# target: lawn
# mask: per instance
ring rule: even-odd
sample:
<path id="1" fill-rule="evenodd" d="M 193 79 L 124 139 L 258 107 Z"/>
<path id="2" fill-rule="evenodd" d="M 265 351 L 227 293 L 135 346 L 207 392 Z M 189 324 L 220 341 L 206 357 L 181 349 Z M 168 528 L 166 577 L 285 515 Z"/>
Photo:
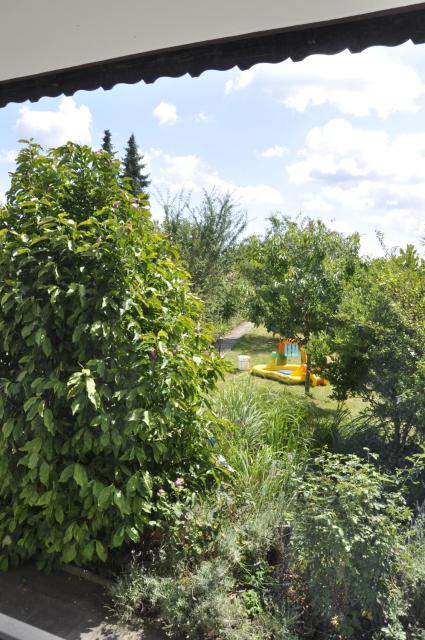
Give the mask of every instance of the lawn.
<path id="1" fill-rule="evenodd" d="M 234 373 L 229 375 L 241 377 L 251 375 L 248 373 L 237 371 L 237 359 L 239 355 L 249 355 L 251 359 L 250 364 L 253 366 L 259 364 L 271 362 L 271 352 L 277 350 L 278 338 L 269 333 L 264 327 L 255 327 L 246 334 L 237 344 L 234 348 L 224 354 L 225 359 L 233 365 L 234 369 Z M 331 397 L 332 393 L 332 387 L 329 385 L 322 387 L 313 387 L 311 390 L 311 401 L 319 408 L 325 411 L 331 411 L 337 408 L 338 402 Z M 357 416 L 366 405 L 360 398 L 351 398 L 344 404 L 353 416 Z M 292 394 L 297 397 L 304 395 L 304 387 L 301 385 L 280 385 L 282 388 L 282 392 Z M 278 382 L 264 379 L 252 376 L 253 380 L 256 384 L 279 386 Z"/>

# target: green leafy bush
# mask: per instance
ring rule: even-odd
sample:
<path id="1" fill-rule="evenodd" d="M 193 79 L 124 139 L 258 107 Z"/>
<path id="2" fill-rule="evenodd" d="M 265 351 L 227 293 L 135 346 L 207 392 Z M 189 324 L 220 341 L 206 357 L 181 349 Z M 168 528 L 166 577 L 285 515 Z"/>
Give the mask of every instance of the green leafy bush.
<path id="1" fill-rule="evenodd" d="M 337 315 L 337 328 L 330 342 L 330 349 L 333 356 L 327 367 L 326 373 L 334 387 L 334 393 L 340 399 L 345 399 L 350 395 L 361 396 L 366 403 L 366 409 L 385 436 L 387 447 L 386 458 L 393 467 L 404 465 L 406 456 L 425 440 L 425 397 L 423 384 L 425 367 L 425 262 L 412 246 L 407 246 L 405 250 L 400 250 L 372 260 L 357 281 L 347 288 Z"/>
<path id="2" fill-rule="evenodd" d="M 179 477 L 188 485 L 197 489 L 211 471 L 211 450 L 208 440 L 208 428 L 212 417 L 203 399 L 222 368 L 210 346 L 211 339 L 199 330 L 200 303 L 190 294 L 185 273 L 165 238 L 155 230 L 143 199 L 137 199 L 119 186 L 119 166 L 109 154 L 70 144 L 43 154 L 39 146 L 30 144 L 20 152 L 5 206 L 0 218 L 0 568 L 37 554 L 42 565 L 50 559 L 82 563 L 106 559 L 110 550 L 129 542 L 138 542 L 148 522 L 154 519 L 171 487 Z"/>
<path id="3" fill-rule="evenodd" d="M 405 524 L 410 515 L 395 478 L 379 472 L 373 464 L 360 460 L 356 455 L 342 456 L 327 454 L 319 457 L 313 470 L 308 473 L 300 485 L 300 493 L 292 523 L 292 569 L 297 578 L 299 592 L 305 591 L 315 619 L 326 625 L 328 634 L 332 631 L 347 637 L 359 637 L 366 627 L 375 631 L 392 628 L 393 638 L 399 623 L 402 606 L 394 579 L 405 543 Z"/>

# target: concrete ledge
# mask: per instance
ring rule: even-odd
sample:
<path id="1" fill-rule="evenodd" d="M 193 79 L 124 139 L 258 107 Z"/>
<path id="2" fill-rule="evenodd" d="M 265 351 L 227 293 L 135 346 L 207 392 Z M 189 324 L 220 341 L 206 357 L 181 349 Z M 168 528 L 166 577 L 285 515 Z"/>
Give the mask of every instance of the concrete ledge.
<path id="1" fill-rule="evenodd" d="M 0 640 L 62 640 L 57 636 L 25 623 L 9 616 L 0 613 Z"/>

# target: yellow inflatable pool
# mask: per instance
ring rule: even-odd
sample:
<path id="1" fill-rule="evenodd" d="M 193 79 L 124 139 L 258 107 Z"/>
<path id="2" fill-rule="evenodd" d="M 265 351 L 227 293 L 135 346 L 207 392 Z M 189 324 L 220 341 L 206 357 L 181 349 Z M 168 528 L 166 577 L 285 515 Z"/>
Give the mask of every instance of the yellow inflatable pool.
<path id="1" fill-rule="evenodd" d="M 306 370 L 306 364 L 268 364 L 266 365 L 256 365 L 251 370 L 252 374 L 260 377 L 272 379 L 287 384 L 299 384 L 305 382 Z M 311 373 L 311 384 L 312 386 L 328 384 L 328 381 L 314 373 Z"/>

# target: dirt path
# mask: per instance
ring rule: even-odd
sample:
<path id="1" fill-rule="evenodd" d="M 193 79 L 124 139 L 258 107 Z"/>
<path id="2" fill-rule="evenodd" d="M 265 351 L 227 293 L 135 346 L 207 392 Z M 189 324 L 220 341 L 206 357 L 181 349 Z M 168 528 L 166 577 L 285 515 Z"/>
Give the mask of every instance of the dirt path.
<path id="1" fill-rule="evenodd" d="M 219 350 L 221 354 L 223 354 L 232 349 L 244 335 L 254 327 L 254 323 L 246 321 L 235 327 L 226 334 L 225 335 L 221 343 L 221 348 L 217 345 L 216 345 Z"/>

